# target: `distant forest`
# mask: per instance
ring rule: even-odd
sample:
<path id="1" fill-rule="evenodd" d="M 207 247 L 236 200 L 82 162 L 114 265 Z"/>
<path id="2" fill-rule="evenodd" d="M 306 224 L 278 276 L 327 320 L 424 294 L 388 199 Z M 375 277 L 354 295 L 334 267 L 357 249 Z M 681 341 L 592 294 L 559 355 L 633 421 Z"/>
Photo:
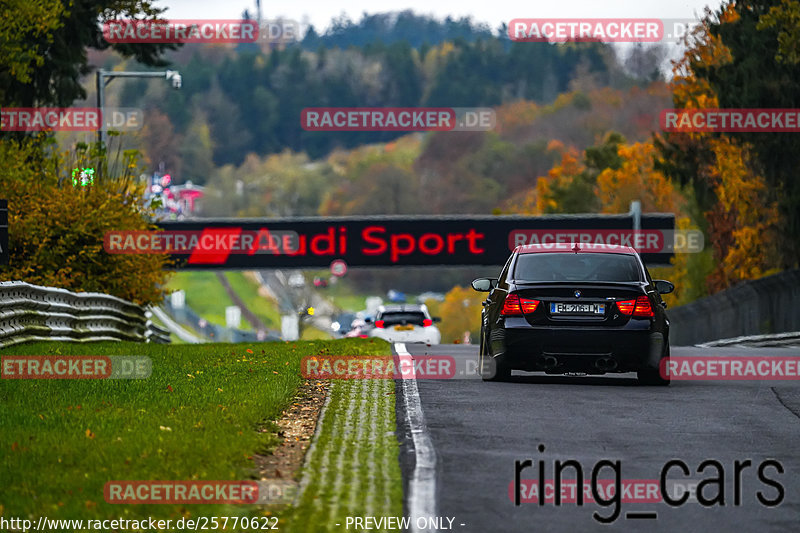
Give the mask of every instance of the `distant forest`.
<path id="1" fill-rule="evenodd" d="M 589 89 L 608 86 L 625 89 L 659 80 L 658 66 L 664 51 L 642 48 L 633 51 L 636 60 L 623 64 L 613 47 L 599 43 L 512 43 L 501 27 L 494 33 L 486 26 L 464 19 L 442 21 L 408 12 L 364 16 L 358 23 L 338 18 L 322 36 L 311 27 L 300 42 L 278 49 L 257 45 L 187 45 L 166 55 L 183 76 L 183 88 L 178 91 L 144 80 L 128 80 L 116 87 L 118 105 L 141 107 L 147 111 L 146 145 L 161 147 L 156 155 L 174 169 L 174 174 L 202 182 L 215 166 L 242 164 L 248 153 L 268 154 L 290 149 L 319 159 L 337 148 L 347 149 L 370 143 L 394 141 L 402 132 L 305 132 L 300 125 L 301 111 L 307 107 L 332 106 L 445 106 L 449 107 L 494 106 L 524 100 L 544 104 L 553 102 L 559 94 L 576 89 Z M 112 68 L 121 62 L 118 56 L 107 54 L 97 58 L 104 68 Z M 125 65 L 134 69 L 145 69 L 139 65 Z"/>

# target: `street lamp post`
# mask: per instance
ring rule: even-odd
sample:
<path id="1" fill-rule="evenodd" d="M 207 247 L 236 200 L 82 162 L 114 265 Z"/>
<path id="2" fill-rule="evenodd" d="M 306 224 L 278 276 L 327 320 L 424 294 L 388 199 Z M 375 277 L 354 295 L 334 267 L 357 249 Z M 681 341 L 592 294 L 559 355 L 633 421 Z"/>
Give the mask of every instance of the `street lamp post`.
<path id="1" fill-rule="evenodd" d="M 104 92 L 105 88 L 111 80 L 118 77 L 127 78 L 163 78 L 171 81 L 173 88 L 180 89 L 182 84 L 182 78 L 178 71 L 171 70 L 152 72 L 112 71 L 100 69 L 96 72 L 97 105 L 102 115 L 105 103 Z M 106 143 L 105 124 L 101 124 L 98 133 L 98 141 L 102 147 Z"/>

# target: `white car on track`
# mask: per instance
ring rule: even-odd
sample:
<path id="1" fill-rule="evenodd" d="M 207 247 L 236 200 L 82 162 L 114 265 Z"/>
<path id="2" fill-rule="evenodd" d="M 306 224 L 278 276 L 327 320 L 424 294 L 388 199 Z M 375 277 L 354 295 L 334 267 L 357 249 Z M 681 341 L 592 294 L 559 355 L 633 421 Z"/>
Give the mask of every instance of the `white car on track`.
<path id="1" fill-rule="evenodd" d="M 397 305 L 379 306 L 374 322 L 374 327 L 369 333 L 370 337 L 380 338 L 389 342 L 418 343 L 437 344 L 441 343 L 441 333 L 433 323 L 441 320 L 437 317 L 431 317 L 426 305 L 410 304 L 401 304 Z"/>

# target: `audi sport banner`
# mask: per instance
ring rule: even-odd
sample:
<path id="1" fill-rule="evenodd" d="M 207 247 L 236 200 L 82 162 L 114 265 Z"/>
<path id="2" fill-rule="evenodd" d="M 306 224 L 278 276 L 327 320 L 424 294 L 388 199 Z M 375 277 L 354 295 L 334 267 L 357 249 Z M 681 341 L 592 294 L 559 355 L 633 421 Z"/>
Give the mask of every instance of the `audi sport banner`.
<path id="1" fill-rule="evenodd" d="M 178 268 L 195 269 L 319 268 L 328 268 L 333 260 L 343 260 L 350 267 L 487 265 L 502 265 L 516 246 L 525 244 L 580 243 L 626 245 L 636 248 L 649 264 L 668 264 L 673 253 L 689 252 L 702 245 L 702 233 L 674 231 L 674 216 L 670 214 L 644 214 L 641 219 L 641 230 L 632 231 L 633 221 L 631 215 L 568 215 L 533 217 L 509 216 L 405 216 L 275 219 L 225 219 L 159 223 L 161 231 L 152 232 L 112 231 L 105 235 L 104 248 L 109 254 L 148 253 L 170 254 L 179 260 Z"/>

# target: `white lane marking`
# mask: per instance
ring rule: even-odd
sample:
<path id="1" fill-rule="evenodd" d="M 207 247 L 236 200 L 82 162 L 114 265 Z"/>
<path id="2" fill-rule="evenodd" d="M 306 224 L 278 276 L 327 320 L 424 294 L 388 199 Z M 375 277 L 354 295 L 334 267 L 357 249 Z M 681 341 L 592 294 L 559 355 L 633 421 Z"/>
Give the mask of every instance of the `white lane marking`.
<path id="1" fill-rule="evenodd" d="M 425 424 L 416 380 L 414 374 L 407 379 L 401 379 L 405 409 L 405 413 L 410 429 L 415 452 L 415 464 L 409 484 L 408 493 L 408 508 L 411 519 L 410 531 L 428 531 L 416 528 L 417 517 L 430 517 L 437 516 L 436 489 L 436 459 L 433 444 Z M 406 358 L 411 359 L 413 369 L 413 358 L 406 348 L 405 343 L 396 343 L 394 347 L 396 352 L 401 359 Z"/>

